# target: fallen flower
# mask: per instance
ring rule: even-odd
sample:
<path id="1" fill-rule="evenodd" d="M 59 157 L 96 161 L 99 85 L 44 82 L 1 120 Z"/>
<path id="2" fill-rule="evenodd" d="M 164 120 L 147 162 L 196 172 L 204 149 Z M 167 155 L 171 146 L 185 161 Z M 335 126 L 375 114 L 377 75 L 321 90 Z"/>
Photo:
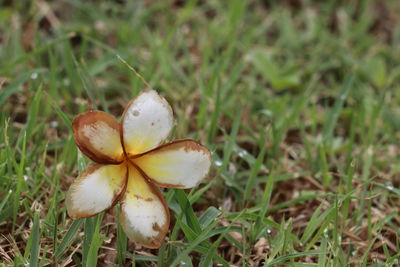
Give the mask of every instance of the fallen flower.
<path id="1" fill-rule="evenodd" d="M 208 173 L 211 163 L 210 150 L 193 140 L 189 139 L 176 140 L 166 144 L 160 145 L 168 136 L 173 126 L 173 114 L 168 102 L 153 90 L 149 90 L 141 93 L 130 102 L 123 113 L 120 124 L 113 116 L 101 111 L 90 111 L 77 116 L 72 123 L 75 141 L 80 150 L 96 163 L 89 166 L 74 182 L 69 189 L 66 196 L 66 204 L 69 216 L 73 218 L 84 218 L 93 216 L 112 207 L 121 199 L 121 224 L 129 239 L 148 248 L 159 248 L 169 229 L 170 217 L 167 205 L 162 195 L 156 186 L 179 188 L 191 188 L 198 184 Z"/>

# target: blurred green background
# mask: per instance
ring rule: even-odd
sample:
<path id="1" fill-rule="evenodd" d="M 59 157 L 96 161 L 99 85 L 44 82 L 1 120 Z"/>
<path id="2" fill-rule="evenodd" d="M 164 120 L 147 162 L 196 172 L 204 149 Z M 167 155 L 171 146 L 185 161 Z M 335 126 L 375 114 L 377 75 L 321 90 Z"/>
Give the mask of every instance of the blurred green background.
<path id="1" fill-rule="evenodd" d="M 0 261 L 5 265 L 60 266 L 175 266 L 368 266 L 397 266 L 400 255 L 400 166 L 399 161 L 400 95 L 400 2 L 396 0 L 377 1 L 369 0 L 330 1 L 295 0 L 271 1 L 179 1 L 110 1 L 44 0 L 22 1 L 0 0 L 0 240 Z M 208 180 L 192 191 L 170 190 L 164 192 L 172 213 L 171 231 L 161 250 L 146 250 L 128 241 L 116 221 L 117 209 L 88 219 L 73 221 L 67 216 L 64 204 L 65 193 L 72 181 L 90 161 L 77 151 L 72 134 L 71 121 L 74 116 L 89 109 L 100 109 L 119 117 L 129 100 L 147 86 L 127 65 L 131 66 L 172 105 L 177 122 L 172 138 L 194 138 L 212 149 L 214 165 Z"/>

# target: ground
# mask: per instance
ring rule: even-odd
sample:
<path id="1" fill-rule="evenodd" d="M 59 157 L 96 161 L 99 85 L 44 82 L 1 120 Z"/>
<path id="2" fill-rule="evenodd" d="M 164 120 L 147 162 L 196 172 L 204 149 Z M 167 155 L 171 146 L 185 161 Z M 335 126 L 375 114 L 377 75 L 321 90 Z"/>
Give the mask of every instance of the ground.
<path id="1" fill-rule="evenodd" d="M 400 1 L 393 0 L 314 1 L 310 0 L 256 1 L 150 1 L 90 1 L 62 0 L 6 1 L 0 4 L 0 203 L 0 260 L 4 265 L 59 266 L 175 266 L 397 266 L 400 256 L 400 166 L 399 151 L 400 109 Z M 70 121 L 78 114 L 90 109 L 100 109 L 119 117 L 129 100 L 150 86 L 165 97 L 173 107 L 176 123 L 171 139 L 192 138 L 202 142 L 212 151 L 213 165 L 208 179 L 192 190 L 167 189 L 163 192 L 171 212 L 171 229 L 160 250 L 145 249 L 127 240 L 117 221 L 118 207 L 89 219 L 73 220 L 68 217 L 64 203 L 66 190 L 75 178 L 91 162 L 75 148 Z"/>

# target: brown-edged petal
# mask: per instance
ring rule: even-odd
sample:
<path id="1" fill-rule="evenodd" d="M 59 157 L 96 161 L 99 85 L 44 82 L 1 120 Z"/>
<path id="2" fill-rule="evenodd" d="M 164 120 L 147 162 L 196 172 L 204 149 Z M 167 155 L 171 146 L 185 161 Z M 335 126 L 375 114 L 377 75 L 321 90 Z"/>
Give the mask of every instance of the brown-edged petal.
<path id="1" fill-rule="evenodd" d="M 123 150 L 120 138 L 119 125 L 117 121 L 113 116 L 101 111 L 91 111 L 78 115 L 72 122 L 75 141 L 77 145 L 83 153 L 95 162 L 105 164 L 109 163 L 114 164 L 121 163 L 124 157 Z"/>
<path id="2" fill-rule="evenodd" d="M 211 163 L 211 158 L 209 150 L 205 147 L 193 140 L 186 139 L 184 140 L 177 140 L 159 147 L 141 155 L 132 158 L 131 161 L 141 169 L 147 177 L 159 186 L 181 188 L 190 188 L 194 186 L 207 176 Z"/>
<path id="3" fill-rule="evenodd" d="M 130 165 L 129 170 L 129 174 L 127 187 L 121 207 L 121 224 L 129 239 L 148 248 L 159 248 L 168 231 L 170 220 L 169 211 L 164 199 L 158 189 L 156 188 L 146 180 L 136 168 Z"/>
<path id="4" fill-rule="evenodd" d="M 92 164 L 76 179 L 70 187 L 66 195 L 66 205 L 69 216 L 73 218 L 84 218 L 92 216 L 112 207 L 118 200 L 118 199 L 124 190 L 126 185 L 128 171 L 126 163 L 118 165 L 108 165 Z"/>
<path id="5" fill-rule="evenodd" d="M 121 121 L 121 131 L 124 148 L 128 156 L 142 153 L 150 150 L 156 147 L 167 138 L 173 126 L 173 112 L 167 101 L 163 98 L 154 90 L 149 90 L 141 93 L 137 96 L 129 103 L 124 112 Z"/>

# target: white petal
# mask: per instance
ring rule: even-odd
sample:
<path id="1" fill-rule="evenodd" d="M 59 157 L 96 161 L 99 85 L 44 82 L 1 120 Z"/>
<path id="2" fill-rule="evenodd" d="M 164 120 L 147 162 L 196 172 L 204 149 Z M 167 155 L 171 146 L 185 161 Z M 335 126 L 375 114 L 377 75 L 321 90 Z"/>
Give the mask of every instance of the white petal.
<path id="1" fill-rule="evenodd" d="M 121 223 L 124 230 L 130 240 L 149 248 L 156 248 L 160 247 L 169 227 L 169 211 L 163 198 L 157 188 L 147 182 L 136 168 L 130 165 L 129 172 L 128 185 L 125 193 L 123 203 L 121 206 Z"/>
<path id="2" fill-rule="evenodd" d="M 101 111 L 91 111 L 84 113 L 77 116 L 72 123 L 74 132 L 74 137 L 77 144 L 81 151 L 95 162 L 104 164 L 111 163 L 120 163 L 123 159 L 123 152 L 120 135 L 119 131 L 120 127 L 117 121 L 113 116 Z"/>
<path id="3" fill-rule="evenodd" d="M 70 187 L 66 196 L 66 204 L 69 216 L 73 218 L 84 218 L 92 216 L 113 206 L 124 189 L 127 177 L 127 168 L 126 164 L 114 165 L 107 165 L 93 164 L 88 167 L 86 171 L 79 176 Z"/>
<path id="4" fill-rule="evenodd" d="M 136 155 L 150 150 L 156 147 L 167 138 L 173 126 L 173 115 L 172 110 L 168 103 L 165 99 L 158 95 L 156 91 L 150 90 L 142 93 L 137 96 L 130 102 L 125 110 L 121 120 L 122 128 L 122 135 L 124 147 L 128 155 Z"/>
<path id="5" fill-rule="evenodd" d="M 177 140 L 153 150 L 132 160 L 153 182 L 160 186 L 180 188 L 190 188 L 194 186 L 207 176 L 211 163 L 210 151 L 205 147 L 193 140 Z"/>

